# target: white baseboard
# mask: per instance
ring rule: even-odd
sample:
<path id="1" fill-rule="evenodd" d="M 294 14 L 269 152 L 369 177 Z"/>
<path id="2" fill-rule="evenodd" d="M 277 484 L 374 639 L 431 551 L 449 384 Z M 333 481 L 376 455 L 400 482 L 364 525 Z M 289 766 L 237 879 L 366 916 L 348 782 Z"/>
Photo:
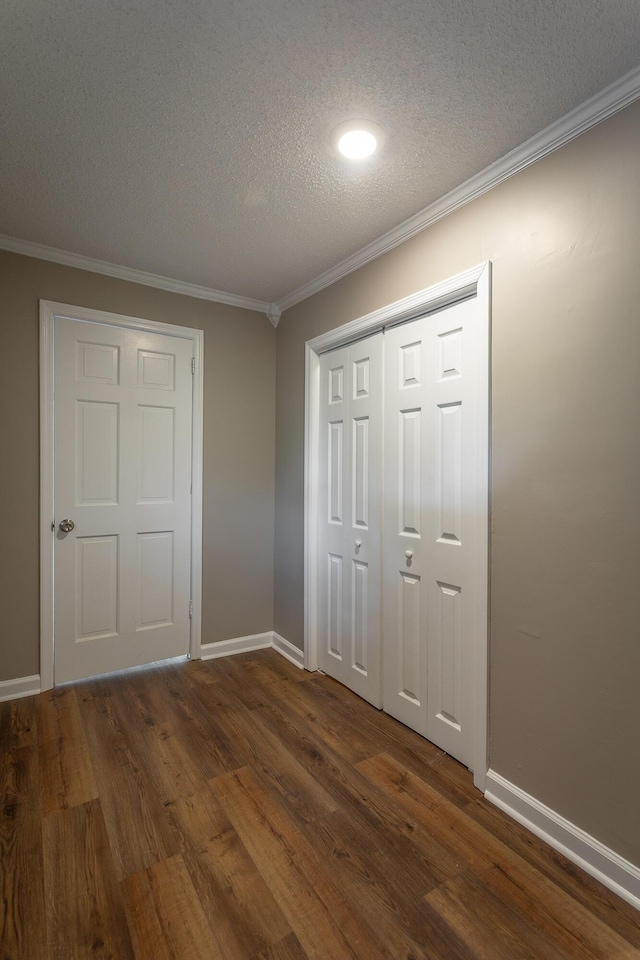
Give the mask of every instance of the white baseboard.
<path id="1" fill-rule="evenodd" d="M 303 651 L 285 639 L 277 633 L 273 632 L 273 648 L 293 664 L 301 669 L 304 669 L 304 655 Z"/>
<path id="2" fill-rule="evenodd" d="M 0 681 L 0 702 L 38 694 L 41 692 L 41 680 L 40 675 L 33 675 L 31 676 L 23 677 L 10 680 Z"/>
<path id="3" fill-rule="evenodd" d="M 303 670 L 303 652 L 278 634 L 270 631 L 264 633 L 226 640 L 215 643 L 203 644 L 201 648 L 201 656 L 202 660 L 212 659 L 264 649 L 272 648 L 296 666 Z M 38 694 L 41 692 L 41 675 L 34 675 L 10 680 L 0 681 L 0 702 Z"/>
<path id="4" fill-rule="evenodd" d="M 201 658 L 204 660 L 224 657 L 242 653 L 246 653 L 262 649 L 272 648 L 302 670 L 304 657 L 303 652 L 278 634 L 270 631 L 265 633 L 222 641 L 215 643 L 203 644 L 201 648 Z"/>
<path id="5" fill-rule="evenodd" d="M 640 910 L 640 868 L 628 861 L 574 824 L 494 771 L 488 770 L 487 778 L 486 798 L 581 868 L 636 908 Z"/>
<path id="6" fill-rule="evenodd" d="M 230 639 L 213 643 L 202 644 L 201 649 L 201 659 L 205 660 L 219 658 L 237 654 L 255 651 L 261 649 L 273 647 L 273 635 L 271 631 L 265 633 Z"/>

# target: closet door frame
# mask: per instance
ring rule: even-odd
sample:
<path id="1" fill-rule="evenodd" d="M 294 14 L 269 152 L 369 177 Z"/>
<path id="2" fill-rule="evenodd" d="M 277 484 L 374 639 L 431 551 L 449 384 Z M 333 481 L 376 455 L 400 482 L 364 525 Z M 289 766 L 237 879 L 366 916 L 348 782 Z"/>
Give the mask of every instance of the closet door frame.
<path id="1" fill-rule="evenodd" d="M 445 308 L 465 299 L 477 298 L 479 320 L 484 326 L 480 367 L 485 378 L 486 416 L 482 417 L 478 440 L 479 451 L 477 484 L 479 509 L 477 519 L 482 547 L 476 560 L 480 574 L 480 582 L 486 585 L 477 598 L 476 627 L 473 648 L 473 712 L 474 722 L 473 769 L 475 786 L 484 793 L 488 766 L 489 563 L 490 426 L 490 349 L 491 263 L 486 261 L 450 278 L 332 330 L 307 342 L 305 346 L 304 555 L 304 663 L 306 670 L 318 670 L 318 503 L 320 368 L 319 356 L 329 350 L 343 346 L 389 327 Z"/>

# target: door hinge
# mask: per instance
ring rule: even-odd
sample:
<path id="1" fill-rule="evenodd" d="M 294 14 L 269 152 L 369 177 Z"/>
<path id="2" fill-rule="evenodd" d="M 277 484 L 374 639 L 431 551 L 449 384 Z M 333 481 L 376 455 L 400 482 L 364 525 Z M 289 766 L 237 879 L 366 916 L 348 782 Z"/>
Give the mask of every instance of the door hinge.
<path id="1" fill-rule="evenodd" d="M 196 369 L 196 359 L 194 356 L 192 359 L 191 365 L 192 371 L 192 375 L 195 375 Z"/>
<path id="2" fill-rule="evenodd" d="M 193 601 L 190 601 L 189 604 L 189 618 L 191 619 L 193 616 Z"/>

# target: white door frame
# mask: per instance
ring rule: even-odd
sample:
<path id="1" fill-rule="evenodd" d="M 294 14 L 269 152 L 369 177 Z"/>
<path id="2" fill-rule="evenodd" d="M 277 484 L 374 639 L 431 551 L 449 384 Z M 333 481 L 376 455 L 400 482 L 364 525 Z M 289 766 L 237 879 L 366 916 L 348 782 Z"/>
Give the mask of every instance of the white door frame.
<path id="1" fill-rule="evenodd" d="M 474 725 L 473 768 L 475 786 L 484 792 L 488 765 L 488 710 L 489 516 L 490 328 L 491 293 L 491 263 L 487 261 L 445 280 L 308 341 L 305 346 L 305 444 L 304 457 L 305 487 L 304 528 L 304 666 L 309 671 L 318 670 L 317 607 L 318 569 L 317 556 L 318 534 L 316 521 L 318 506 L 318 431 L 320 390 L 319 373 L 319 357 L 322 353 L 395 325 L 444 308 L 469 297 L 477 297 L 487 329 L 484 341 L 485 357 L 481 358 L 480 368 L 486 376 L 487 409 L 478 443 L 481 452 L 477 481 L 479 493 L 478 501 L 486 506 L 479 521 L 486 534 L 484 538 L 487 548 L 477 560 L 482 565 L 481 581 L 487 585 L 483 593 L 479 627 L 474 640 Z"/>
<path id="2" fill-rule="evenodd" d="M 40 304 L 40 678 L 42 691 L 53 688 L 54 674 L 54 535 L 52 529 L 54 517 L 54 325 L 57 317 L 132 329 L 190 340 L 193 346 L 194 369 L 193 380 L 191 557 L 191 599 L 192 605 L 190 657 L 197 660 L 201 654 L 202 581 L 203 433 L 204 331 L 196 329 L 49 301 L 41 299 Z"/>

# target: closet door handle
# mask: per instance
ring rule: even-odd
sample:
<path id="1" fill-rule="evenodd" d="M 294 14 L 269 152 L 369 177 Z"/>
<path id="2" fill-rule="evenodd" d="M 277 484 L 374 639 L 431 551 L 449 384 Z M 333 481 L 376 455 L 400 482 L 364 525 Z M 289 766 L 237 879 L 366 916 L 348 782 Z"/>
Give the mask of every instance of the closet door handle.
<path id="1" fill-rule="evenodd" d="M 357 551 L 362 547 L 362 541 L 360 540 L 355 540 L 354 544 L 356 552 Z"/>
<path id="2" fill-rule="evenodd" d="M 413 552 L 410 550 L 406 550 L 405 553 L 405 558 L 409 561 L 411 560 L 413 556 Z"/>

